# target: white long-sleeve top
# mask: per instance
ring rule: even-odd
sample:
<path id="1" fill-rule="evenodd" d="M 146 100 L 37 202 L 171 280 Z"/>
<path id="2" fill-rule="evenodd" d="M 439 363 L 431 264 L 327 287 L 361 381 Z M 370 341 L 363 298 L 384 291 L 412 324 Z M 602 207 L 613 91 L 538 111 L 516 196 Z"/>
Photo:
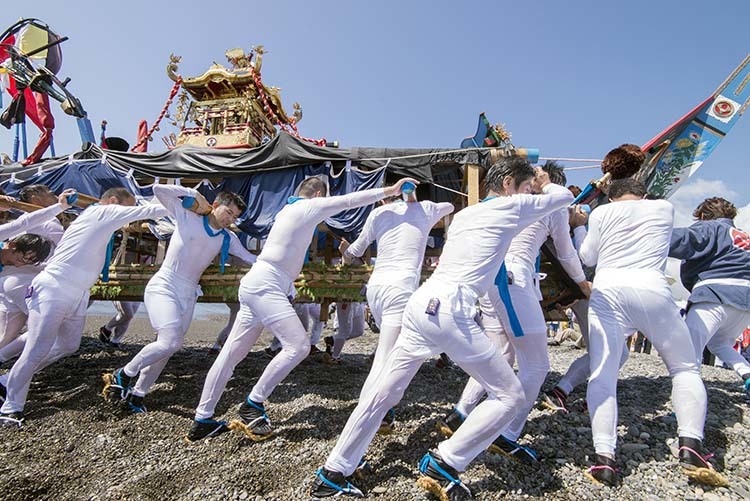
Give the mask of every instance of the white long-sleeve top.
<path id="1" fill-rule="evenodd" d="M 456 214 L 448 230 L 447 241 L 436 269 L 432 277 L 443 282 L 470 287 L 477 296 L 482 296 L 492 285 L 513 238 L 523 229 L 547 215 L 570 204 L 573 199 L 572 192 L 558 185 L 549 184 L 543 189 L 544 195 L 519 194 L 510 196 L 502 196 L 465 208 Z"/>
<path id="2" fill-rule="evenodd" d="M 166 214 L 164 207 L 158 204 L 131 207 L 110 204 L 89 206 L 67 229 L 43 273 L 47 273 L 56 277 L 63 283 L 71 287 L 87 289 L 94 284 L 103 268 L 107 246 L 114 231 L 131 222 L 138 220 L 156 218 Z"/>
<path id="3" fill-rule="evenodd" d="M 36 228 L 41 225 L 45 225 L 54 219 L 56 221 L 55 217 L 63 211 L 62 205 L 58 203 L 48 207 L 32 212 L 21 215 L 19 218 L 0 226 L 0 241 L 4 241 L 25 233 L 35 233 L 30 230 Z"/>
<path id="4" fill-rule="evenodd" d="M 430 230 L 440 219 L 455 209 L 451 203 L 436 203 L 428 201 L 410 203 L 396 202 L 376 208 L 369 215 L 360 234 L 347 250 L 346 255 L 359 257 L 363 255 L 372 241 L 377 239 L 378 251 L 374 269 L 367 285 L 389 285 L 412 291 L 418 286 L 425 249 Z"/>
<path id="5" fill-rule="evenodd" d="M 175 274 L 184 279 L 197 284 L 202 274 L 220 252 L 224 238 L 222 234 L 211 236 L 207 233 L 204 225 L 203 216 L 197 214 L 184 208 L 180 197 L 195 197 L 199 195 L 195 189 L 174 185 L 153 185 L 153 191 L 156 198 L 166 209 L 175 221 L 175 230 L 172 235 L 164 260 L 158 273 L 162 271 Z M 229 253 L 249 264 L 255 263 L 256 257 L 243 246 L 234 232 L 227 230 L 230 238 Z M 212 228 L 214 232 L 219 232 L 217 228 Z"/>
<path id="6" fill-rule="evenodd" d="M 282 272 L 292 281 L 298 277 L 304 263 L 304 258 L 311 241 L 315 228 L 324 220 L 342 211 L 374 203 L 385 197 L 385 191 L 381 187 L 337 196 L 301 199 L 282 208 L 276 216 L 275 220 L 258 260 L 271 265 Z"/>
<path id="7" fill-rule="evenodd" d="M 557 254 L 557 258 L 563 268 L 573 281 L 578 282 L 585 280 L 585 276 L 577 252 L 569 235 L 569 213 L 566 207 L 544 217 L 521 231 L 511 242 L 506 256 L 522 259 L 533 271 L 536 265 L 536 260 L 541 247 L 549 236 L 551 236 Z"/>
<path id="8" fill-rule="evenodd" d="M 666 265 L 674 219 L 674 206 L 665 200 L 627 200 L 614 202 L 595 208 L 589 216 L 588 231 L 581 245 L 579 253 L 584 264 L 588 266 L 597 266 L 597 272 L 606 269 L 651 269 L 664 272 Z"/>
<path id="9" fill-rule="evenodd" d="M 44 237 L 52 241 L 55 245 L 58 245 L 64 233 L 64 228 L 61 222 L 55 217 L 53 217 L 38 225 L 28 228 L 27 233 L 36 234 Z"/>

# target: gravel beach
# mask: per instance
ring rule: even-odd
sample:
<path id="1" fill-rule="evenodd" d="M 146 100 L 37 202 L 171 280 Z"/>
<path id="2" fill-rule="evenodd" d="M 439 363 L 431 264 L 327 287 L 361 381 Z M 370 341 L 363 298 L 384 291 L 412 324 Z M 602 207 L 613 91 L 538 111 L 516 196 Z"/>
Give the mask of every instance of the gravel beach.
<path id="1" fill-rule="evenodd" d="M 313 356 L 304 362 L 278 387 L 268 403 L 269 414 L 278 431 L 274 438 L 257 444 L 234 432 L 192 445 L 184 441 L 207 372 L 214 358 L 207 351 L 226 318 L 214 315 L 193 322 L 183 349 L 173 357 L 146 401 L 147 415 L 119 416 L 100 396 L 102 372 L 121 366 L 154 336 L 146 317 L 135 318 L 122 349 L 105 349 L 96 336 L 104 317 L 89 316 L 80 352 L 44 370 L 33 381 L 26 410 L 27 423 L 22 430 L 0 430 L 0 491 L 2 499 L 191 499 L 288 500 L 307 499 L 315 468 L 321 466 L 356 403 L 378 336 L 370 332 L 346 344 L 343 364 L 329 367 Z M 573 413 L 561 415 L 534 409 L 522 440 L 536 449 L 544 460 L 533 469 L 489 453 L 479 457 L 463 475 L 481 499 L 614 500 L 725 500 L 750 499 L 750 409 L 737 376 L 727 369 L 703 367 L 710 400 L 705 442 L 732 486 L 718 489 L 690 484 L 671 455 L 667 441 L 676 436 L 676 423 L 669 400 L 671 385 L 664 366 L 656 355 L 633 354 L 623 369 L 619 390 L 620 413 L 618 463 L 624 482 L 618 490 L 594 485 L 582 475 L 592 449 L 590 425 L 581 388 L 574 394 Z M 437 368 L 433 359 L 422 366 L 397 409 L 397 429 L 391 436 L 376 436 L 366 455 L 375 472 L 359 484 L 371 499 L 390 500 L 430 499 L 415 485 L 417 463 L 426 450 L 440 441 L 434 423 L 451 409 L 467 378 L 461 370 Z M 236 418 L 236 407 L 269 361 L 262 352 L 269 339 L 265 333 L 254 350 L 238 367 L 217 410 L 217 417 Z M 565 345 L 550 348 L 552 368 L 546 390 L 582 351 Z"/>

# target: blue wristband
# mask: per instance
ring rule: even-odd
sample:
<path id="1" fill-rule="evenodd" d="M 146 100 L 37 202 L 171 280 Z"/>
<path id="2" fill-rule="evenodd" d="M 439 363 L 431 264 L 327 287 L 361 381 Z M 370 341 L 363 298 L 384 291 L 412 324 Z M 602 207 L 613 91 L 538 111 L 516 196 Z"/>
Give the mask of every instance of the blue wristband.
<path id="1" fill-rule="evenodd" d="M 195 202 L 195 198 L 186 196 L 182 198 L 182 204 L 183 208 L 187 209 L 191 209 L 193 206 Z"/>
<path id="2" fill-rule="evenodd" d="M 72 194 L 66 196 L 66 201 L 68 205 L 74 205 L 75 203 L 78 199 L 78 193 L 76 192 Z"/>

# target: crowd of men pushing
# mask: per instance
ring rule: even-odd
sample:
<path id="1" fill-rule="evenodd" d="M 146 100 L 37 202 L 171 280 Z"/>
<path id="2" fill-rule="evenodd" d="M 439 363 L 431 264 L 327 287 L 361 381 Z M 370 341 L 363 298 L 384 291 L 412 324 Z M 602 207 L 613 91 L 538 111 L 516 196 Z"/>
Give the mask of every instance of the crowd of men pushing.
<path id="1" fill-rule="evenodd" d="M 499 160 L 486 174 L 487 198 L 454 214 L 436 270 L 424 284 L 418 285 L 427 239 L 434 224 L 455 209 L 451 204 L 416 200 L 414 193 L 372 210 L 357 240 L 340 246 L 344 261 L 363 255 L 373 240 L 379 245 L 376 263 L 367 286 L 367 301 L 380 330 L 380 340 L 358 403 L 324 465 L 315 474 L 312 496 L 364 495 L 352 482 L 352 476 L 364 471 L 364 454 L 377 431 L 394 427 L 395 406 L 425 359 L 444 352 L 471 377 L 453 411 L 437 424 L 446 438 L 420 460 L 418 484 L 442 499 L 464 499 L 473 495 L 459 475 L 481 451 L 499 452 L 530 465 L 540 460 L 535 450 L 517 442 L 548 372 L 547 331 L 541 307 L 536 262 L 540 247 L 551 236 L 562 267 L 588 298 L 573 305 L 588 351 L 541 401 L 554 410 L 567 410 L 566 399 L 574 387 L 588 380 L 587 396 L 595 452 L 593 465 L 585 474 L 594 481 L 616 486 L 617 382 L 619 369 L 627 357 L 626 337 L 639 330 L 653 343 L 672 377 L 672 404 L 678 421 L 679 463 L 689 477 L 706 484 L 727 485 L 727 480 L 712 467 L 702 445 L 707 399 L 700 373 L 700 356 L 707 345 L 744 378 L 746 391 L 750 385 L 750 365 L 731 355 L 731 343 L 750 321 L 750 237 L 733 226 L 734 205 L 720 198 L 708 198 L 694 212 L 698 221 L 689 228 L 673 229 L 674 207 L 665 200 L 647 200 L 644 185 L 630 178 L 613 181 L 608 187 L 609 202 L 588 213 L 570 206 L 573 199 L 561 168 L 552 163 L 534 169 L 526 160 L 516 157 Z M 245 203 L 237 194 L 222 192 L 211 205 L 196 190 L 176 185 L 154 185 L 154 203 L 136 207 L 134 196 L 121 187 L 105 191 L 98 204 L 88 207 L 64 232 L 55 216 L 68 207 L 68 190 L 57 197 L 39 188 L 35 202 L 46 207 L 0 226 L 2 281 L 0 301 L 0 362 L 18 357 L 8 374 L 0 378 L 0 426 L 20 428 L 32 375 L 79 348 L 90 289 L 101 272 L 112 233 L 131 221 L 170 216 L 176 225 L 163 263 L 145 288 L 144 301 L 157 337 L 122 367 L 104 376 L 103 397 L 136 413 L 146 411 L 144 399 L 172 356 L 181 347 L 192 318 L 201 274 L 218 255 L 223 268 L 230 254 L 253 266 L 239 283 L 239 311 L 206 380 L 187 439 L 194 442 L 236 429 L 257 442 L 271 437 L 274 430 L 264 405 L 276 386 L 310 353 L 310 341 L 292 305 L 295 278 L 299 275 L 317 225 L 340 211 L 399 197 L 408 178 L 387 187 L 328 197 L 325 181 L 311 176 L 278 213 L 260 255 L 250 254 L 228 228 L 245 210 Z M 214 410 L 237 364 L 244 359 L 265 328 L 282 346 L 238 408 L 239 419 L 228 422 L 215 419 Z M 673 300 L 664 272 L 668 255 L 682 259 L 682 281 L 691 293 L 685 319 Z M 644 158 L 639 148 L 623 144 L 605 156 L 603 167 L 639 166 Z M 195 200 L 195 209 L 186 210 L 185 198 Z M 596 268 L 593 284 L 586 278 Z"/>

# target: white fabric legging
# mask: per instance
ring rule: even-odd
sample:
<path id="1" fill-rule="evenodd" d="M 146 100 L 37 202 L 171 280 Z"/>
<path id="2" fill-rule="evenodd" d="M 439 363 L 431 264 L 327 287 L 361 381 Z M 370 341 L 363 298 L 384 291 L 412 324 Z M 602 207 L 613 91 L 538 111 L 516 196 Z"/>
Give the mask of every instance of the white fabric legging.
<path id="1" fill-rule="evenodd" d="M 0 351 L 0 363 L 6 362 L 20 355 L 23 350 L 29 333 L 25 332 L 18 336 L 3 347 Z M 7 380 L 7 374 L 3 376 L 0 376 L 0 382 L 4 383 L 3 377 L 6 376 Z M 24 318 L 27 318 L 26 314 Z"/>
<path id="2" fill-rule="evenodd" d="M 0 349 L 6 347 L 19 337 L 27 319 L 27 314 L 21 311 L 4 309 L 0 307 Z M 3 358 L 0 354 L 0 361 L 4 362 L 13 357 Z"/>
<path id="3" fill-rule="evenodd" d="M 64 357 L 75 353 L 80 345 L 85 321 L 85 313 L 88 303 L 89 291 L 75 289 L 61 283 L 53 277 L 45 274 L 35 278 L 33 293 L 28 302 L 29 307 L 28 330 L 22 352 L 8 374 L 7 383 L 7 398 L 0 411 L 6 413 L 22 411 L 25 405 L 31 380 L 36 372 Z"/>
<path id="4" fill-rule="evenodd" d="M 413 292 L 400 288 L 388 286 L 373 285 L 367 287 L 367 297 L 371 313 L 380 329 L 379 339 L 370 371 L 363 385 L 360 396 L 360 400 L 368 397 L 367 392 L 375 387 L 375 383 L 378 379 L 395 344 L 401 330 L 403 316 L 407 303 Z"/>
<path id="5" fill-rule="evenodd" d="M 375 379 L 372 389 L 363 389 L 363 395 L 349 419 L 325 464 L 326 469 L 340 472 L 347 476 L 353 473 L 378 429 L 386 412 L 400 401 L 408 385 L 425 359 L 443 352 L 487 389 L 488 398 L 477 406 L 451 438 L 440 443 L 438 447 L 442 457 L 450 466 L 462 472 L 472 460 L 489 446 L 514 416 L 514 410 L 523 400 L 523 387 L 514 372 L 474 319 L 475 294 L 462 287 L 431 280 L 416 291 L 407 304 L 403 319 L 403 328 L 379 377 Z M 438 297 L 441 303 L 438 314 L 431 317 L 424 312 L 431 297 Z"/>
<path id="6" fill-rule="evenodd" d="M 672 404 L 677 418 L 679 436 L 702 439 L 707 404 L 706 391 L 700 376 L 700 369 L 687 327 L 680 315 L 663 274 L 654 270 L 609 269 L 598 270 L 590 300 L 589 313 L 591 373 L 587 391 L 587 401 L 592 423 L 593 443 L 598 454 L 614 454 L 617 436 L 617 407 L 616 392 L 621 353 L 627 337 L 635 331 L 640 331 L 650 340 L 664 362 L 672 379 Z"/>
<path id="7" fill-rule="evenodd" d="M 518 363 L 518 376 L 523 387 L 525 400 L 517 409 L 517 414 L 504 431 L 499 429 L 505 437 L 514 441 L 518 440 L 550 367 L 547 346 L 547 330 L 543 314 L 536 293 L 536 286 L 533 280 L 533 270 L 525 266 L 511 264 L 508 269 L 513 273 L 514 283 L 509 285 L 512 303 L 519 319 L 524 335 L 517 337 L 512 333 L 508 334 L 503 326 L 508 323 L 504 306 L 500 297 L 497 287 L 493 287 L 480 301 L 482 312 L 482 321 L 486 334 L 512 367 L 515 358 Z M 484 387 L 471 377 L 469 379 L 456 408 L 464 416 L 469 415 L 486 393 Z"/>
<path id="8" fill-rule="evenodd" d="M 125 374 L 131 377 L 138 375 L 138 379 L 133 389 L 133 394 L 137 396 L 145 396 L 158 378 L 168 362 L 170 357 L 180 349 L 192 318 L 198 292 L 196 284 L 178 280 L 174 275 L 168 277 L 156 274 L 149 282 L 145 289 L 144 300 L 152 327 L 157 331 L 157 340 L 143 347 L 124 368 Z"/>
<path id="9" fill-rule="evenodd" d="M 336 358 L 340 357 L 342 351 L 346 341 L 362 336 L 365 328 L 364 308 L 361 303 L 345 302 L 337 304 L 338 331 L 333 335 L 334 344 L 332 350 L 332 356 Z"/>
<path id="10" fill-rule="evenodd" d="M 105 327 L 112 332 L 111 342 L 117 344 L 121 343 L 127 331 L 132 320 L 140 307 L 142 303 L 140 302 L 113 301 L 113 304 L 117 312 L 115 316 L 109 320 Z"/>
<path id="11" fill-rule="evenodd" d="M 40 270 L 38 266 L 25 266 L 21 267 L 11 267 L 12 271 L 0 278 L 0 348 L 5 347 L 16 339 L 20 335 L 27 320 L 28 310 L 25 299 L 29 286 Z M 0 361 L 6 361 L 19 354 L 21 350 L 7 358 L 0 358 Z"/>
<path id="12" fill-rule="evenodd" d="M 254 402 L 264 402 L 276 387 L 309 353 L 309 342 L 305 331 L 286 295 L 281 289 L 267 284 L 264 291 L 251 293 L 241 284 L 239 289 L 240 311 L 228 339 L 208 373 L 199 405 L 196 411 L 196 419 L 211 417 L 229 379 L 238 363 L 243 360 L 262 332 L 265 327 L 280 340 L 282 349 L 269 363 L 248 396 Z M 262 318 L 274 318 L 268 325 L 263 323 Z"/>
<path id="13" fill-rule="evenodd" d="M 324 323 L 320 320 L 321 306 L 320 304 L 308 304 L 308 311 L 311 324 L 310 333 L 310 342 L 311 346 L 317 345 L 320 340 L 322 334 L 323 328 Z"/>
<path id="14" fill-rule="evenodd" d="M 263 330 L 263 325 L 255 316 L 246 304 L 241 304 L 234 322 L 227 338 L 219 354 L 210 369 L 206 377 L 199 404 L 195 414 L 195 419 L 205 419 L 213 417 L 216 407 L 237 364 L 245 358 Z"/>
<path id="15" fill-rule="evenodd" d="M 736 340 L 750 323 L 750 312 L 727 305 L 712 303 L 698 303 L 690 305 L 685 320 L 690 332 L 696 352 L 696 358 L 700 362 L 705 347 L 725 363 L 732 367 L 735 372 L 743 378 L 750 373 L 750 363 L 733 348 Z"/>
<path id="16" fill-rule="evenodd" d="M 299 318 L 302 325 L 306 332 L 310 329 L 310 346 L 317 345 L 322 334 L 323 322 L 320 321 L 320 304 L 293 303 L 293 307 Z M 270 344 L 270 348 L 275 351 L 281 348 L 281 343 L 275 336 Z"/>
<path id="17" fill-rule="evenodd" d="M 578 386 L 584 383 L 588 380 L 590 372 L 589 339 L 589 325 L 588 320 L 589 300 L 582 299 L 577 301 L 571 308 L 575 314 L 575 318 L 579 325 L 586 347 L 587 352 L 574 361 L 557 384 L 557 387 L 561 389 L 568 395 Z M 624 344 L 620 360 L 620 368 L 624 365 L 629 356 L 628 344 Z"/>
<path id="18" fill-rule="evenodd" d="M 240 309 L 240 303 L 226 303 L 229 310 L 229 314 L 228 318 L 227 323 L 217 336 L 214 346 L 216 348 L 220 348 L 225 344 L 229 334 L 231 331 L 236 319 Z"/>

